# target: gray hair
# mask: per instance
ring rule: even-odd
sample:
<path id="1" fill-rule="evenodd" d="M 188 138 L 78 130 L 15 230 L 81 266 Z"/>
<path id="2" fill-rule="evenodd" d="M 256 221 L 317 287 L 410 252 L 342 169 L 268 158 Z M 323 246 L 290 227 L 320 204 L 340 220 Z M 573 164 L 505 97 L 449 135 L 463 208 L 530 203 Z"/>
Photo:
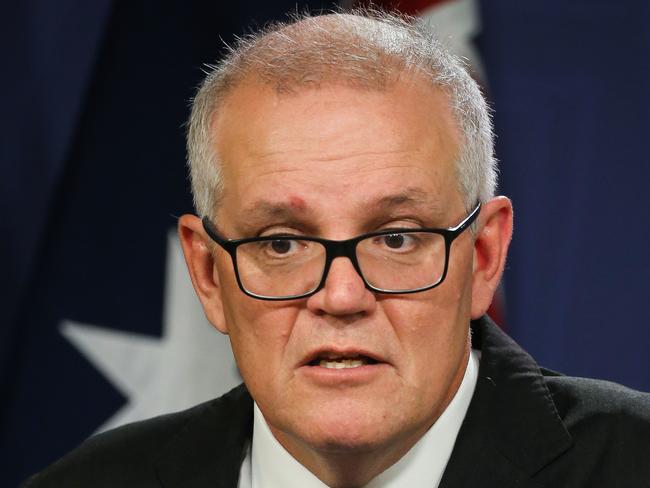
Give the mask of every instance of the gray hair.
<path id="1" fill-rule="evenodd" d="M 317 87 L 327 83 L 337 83 L 361 89 L 386 89 L 403 74 L 412 71 L 421 72 L 436 87 L 443 89 L 447 94 L 462 137 L 456 168 L 459 189 L 467 211 L 478 202 L 485 202 L 494 195 L 497 177 L 497 167 L 493 152 L 493 132 L 488 107 L 477 84 L 466 71 L 461 61 L 446 51 L 427 28 L 406 18 L 378 11 L 359 10 L 352 13 L 336 13 L 312 17 L 303 14 L 289 22 L 274 24 L 261 31 L 239 39 L 237 43 L 218 64 L 211 66 L 194 99 L 188 125 L 187 148 L 194 204 L 199 215 L 213 216 L 223 192 L 221 170 L 214 145 L 213 120 L 223 99 L 246 78 L 270 85 L 280 93 L 290 93 L 302 87 Z"/>

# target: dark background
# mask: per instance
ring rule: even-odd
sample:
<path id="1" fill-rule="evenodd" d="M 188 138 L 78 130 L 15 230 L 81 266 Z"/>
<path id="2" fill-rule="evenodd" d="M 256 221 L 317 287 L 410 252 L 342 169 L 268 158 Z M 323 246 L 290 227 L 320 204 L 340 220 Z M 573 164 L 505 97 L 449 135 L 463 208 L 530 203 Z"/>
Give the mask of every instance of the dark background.
<path id="1" fill-rule="evenodd" d="M 330 5 L 326 2 L 257 1 L 228 4 L 200 1 L 169 2 L 105 0 L 30 0 L 4 6 L 0 24 L 0 53 L 2 57 L 0 137 L 0 247 L 2 262 L 0 285 L 0 473 L 9 486 L 63 454 L 87 436 L 126 401 L 59 332 L 60 320 L 69 319 L 152 335 L 160 335 L 166 238 L 175 216 L 192 210 L 184 161 L 184 127 L 190 99 L 202 75 L 201 64 L 213 61 L 235 34 L 310 4 L 313 10 Z M 476 40 L 486 69 L 497 134 L 497 155 L 501 162 L 501 192 L 514 200 L 515 234 L 505 279 L 506 328 L 541 364 L 568 374 L 605 378 L 650 391 L 650 334 L 645 311 L 649 297 L 648 216 L 650 78 L 650 5 L 647 1 L 559 0 L 529 2 L 486 0 L 481 3 L 482 32 Z"/>

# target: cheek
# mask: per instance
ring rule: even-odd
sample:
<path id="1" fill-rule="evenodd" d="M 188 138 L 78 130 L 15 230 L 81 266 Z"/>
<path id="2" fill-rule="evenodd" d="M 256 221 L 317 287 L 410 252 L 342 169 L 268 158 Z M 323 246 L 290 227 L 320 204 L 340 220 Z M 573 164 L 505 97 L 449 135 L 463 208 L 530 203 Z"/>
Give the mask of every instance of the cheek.
<path id="1" fill-rule="evenodd" d="M 251 390 L 256 383 L 268 383 L 278 376 L 286 356 L 287 347 L 296 317 L 296 311 L 292 308 L 251 298 L 245 295 L 238 288 L 224 298 L 224 313 L 228 325 L 230 339 L 234 355 L 241 374 Z"/>
<path id="2" fill-rule="evenodd" d="M 471 298 L 471 280 L 456 280 L 450 275 L 442 285 L 429 291 L 405 297 L 382 299 L 382 305 L 397 337 L 401 356 L 404 360 L 409 376 L 433 378 L 448 370 L 464 355 L 468 340 Z"/>
<path id="3" fill-rule="evenodd" d="M 256 342 L 263 340 L 264 336 L 270 332 L 281 330 L 281 327 L 270 327 L 274 320 L 272 316 L 279 308 L 276 303 L 252 298 L 242 292 L 237 282 L 230 257 L 227 253 L 222 252 L 219 257 L 217 269 L 220 286 L 220 292 L 224 315 L 233 347 L 250 347 Z M 283 324 L 279 320 L 278 324 Z"/>
<path id="4" fill-rule="evenodd" d="M 382 304 L 385 312 L 394 329 L 396 334 L 402 343 L 414 343 L 426 347 L 441 341 L 446 343 L 446 338 L 452 336 L 465 315 L 467 316 L 467 326 L 469 322 L 469 303 L 467 291 L 471 291 L 471 286 L 461 290 L 449 283 L 445 283 L 439 287 L 429 291 L 404 297 L 383 299 Z M 424 343 L 419 341 L 427 339 Z"/>

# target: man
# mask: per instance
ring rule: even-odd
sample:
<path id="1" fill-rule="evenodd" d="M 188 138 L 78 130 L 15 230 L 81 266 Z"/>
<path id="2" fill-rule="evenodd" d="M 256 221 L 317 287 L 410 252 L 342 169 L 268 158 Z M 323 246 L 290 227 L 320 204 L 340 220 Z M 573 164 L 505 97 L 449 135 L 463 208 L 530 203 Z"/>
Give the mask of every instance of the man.
<path id="1" fill-rule="evenodd" d="M 512 209 L 508 198 L 493 196 L 496 181 L 489 113 L 476 85 L 459 64 L 426 34 L 390 15 L 331 15 L 302 19 L 246 39 L 208 75 L 194 102 L 187 139 L 195 205 L 200 217 L 185 215 L 179 221 L 179 232 L 192 281 L 210 322 L 229 337 L 245 385 L 214 401 L 183 412 L 127 426 L 93 438 L 31 482 L 30 486 L 300 487 L 477 486 L 573 487 L 650 486 L 650 397 L 611 384 L 565 377 L 543 370 L 484 316 L 501 277 L 512 230 Z"/>

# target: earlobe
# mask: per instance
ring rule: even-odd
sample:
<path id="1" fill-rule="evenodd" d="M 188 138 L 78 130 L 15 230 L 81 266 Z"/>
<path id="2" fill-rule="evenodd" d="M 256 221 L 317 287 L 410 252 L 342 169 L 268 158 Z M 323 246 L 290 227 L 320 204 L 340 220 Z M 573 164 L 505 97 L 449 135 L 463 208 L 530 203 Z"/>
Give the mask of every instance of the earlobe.
<path id="1" fill-rule="evenodd" d="M 485 313 L 489 307 L 504 270 L 508 248 L 512 237 L 513 216 L 512 205 L 509 199 L 505 197 L 497 197 L 482 205 L 479 231 L 474 244 L 474 260 L 472 290 L 472 304 L 471 313 L 472 319 L 477 319 Z"/>
<path id="2" fill-rule="evenodd" d="M 182 215 L 178 223 L 178 232 L 185 259 L 190 275 L 193 286 L 202 304 L 206 316 L 213 326 L 226 335 L 228 331 L 223 311 L 223 305 L 218 273 L 216 269 L 214 257 L 209 245 L 209 239 L 205 234 L 201 221 L 196 215 Z"/>

